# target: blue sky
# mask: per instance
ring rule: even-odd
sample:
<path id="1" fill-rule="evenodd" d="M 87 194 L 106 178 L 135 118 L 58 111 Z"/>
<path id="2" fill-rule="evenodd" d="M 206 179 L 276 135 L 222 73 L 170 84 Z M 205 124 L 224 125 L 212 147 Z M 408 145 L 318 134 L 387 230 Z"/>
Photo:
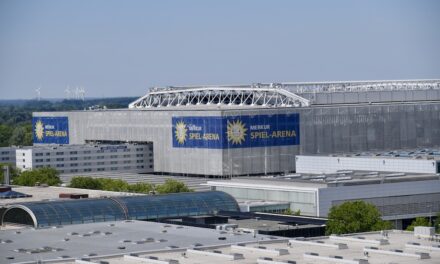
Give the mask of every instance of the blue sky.
<path id="1" fill-rule="evenodd" d="M 204 84 L 242 84 L 260 82 L 350 80 L 440 78 L 440 1 L 413 0 L 390 1 L 384 0 L 356 1 L 239 1 L 170 1 L 50 0 L 0 0 L 0 99 L 35 97 L 34 89 L 41 85 L 41 96 L 48 98 L 62 98 L 67 85 L 85 87 L 89 97 L 140 96 L 153 86 Z"/>

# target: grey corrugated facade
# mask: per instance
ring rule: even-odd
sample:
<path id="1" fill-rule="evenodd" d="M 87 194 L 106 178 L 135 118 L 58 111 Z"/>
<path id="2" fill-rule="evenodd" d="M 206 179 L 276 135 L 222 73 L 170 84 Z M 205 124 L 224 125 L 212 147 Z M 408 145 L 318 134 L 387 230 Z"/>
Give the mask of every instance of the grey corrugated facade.
<path id="1" fill-rule="evenodd" d="M 34 117 L 49 116 L 68 116 L 70 144 L 81 144 L 88 140 L 143 141 L 153 142 L 154 154 L 154 167 L 156 172 L 224 176 L 286 172 L 295 170 L 295 154 L 338 153 L 373 150 L 381 150 L 440 146 L 440 102 L 425 102 L 420 103 L 369 104 L 357 105 L 331 105 L 291 108 L 264 108 L 260 107 L 210 108 L 202 111 L 195 108 L 187 109 L 180 107 L 164 109 L 160 108 L 142 110 L 130 109 L 89 111 L 53 112 L 34 113 Z M 172 142 L 173 135 L 172 126 L 172 116 L 232 116 L 286 114 L 284 113 L 298 113 L 300 121 L 300 144 L 288 146 L 237 148 L 216 149 L 198 148 L 174 148 Z"/>

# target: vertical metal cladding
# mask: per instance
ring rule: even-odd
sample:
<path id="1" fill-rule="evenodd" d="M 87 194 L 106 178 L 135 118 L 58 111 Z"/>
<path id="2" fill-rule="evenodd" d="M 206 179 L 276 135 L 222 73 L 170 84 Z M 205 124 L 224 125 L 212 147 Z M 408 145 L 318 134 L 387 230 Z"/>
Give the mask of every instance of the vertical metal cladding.
<path id="1" fill-rule="evenodd" d="M 35 144 L 69 144 L 69 134 L 68 117 L 54 117 L 34 116 L 32 120 L 33 142 Z"/>
<path id="2" fill-rule="evenodd" d="M 440 102 L 431 103 L 317 106 L 298 108 L 262 108 L 208 109 L 170 109 L 85 111 L 34 113 L 34 117 L 68 117 L 69 125 L 69 144 L 82 144 L 87 140 L 100 140 L 143 141 L 154 142 L 154 168 L 156 172 L 227 176 L 295 171 L 295 155 L 304 154 L 321 154 L 431 147 L 440 146 Z M 298 121 L 295 141 L 291 141 L 286 145 L 279 144 L 281 140 L 271 141 L 265 138 L 274 130 L 290 130 L 282 123 L 294 124 Z M 245 124 L 245 140 L 235 139 L 237 145 L 227 140 L 228 123 L 239 123 Z M 176 125 L 182 121 L 186 124 L 193 119 L 202 130 L 195 129 L 190 131 L 187 124 L 185 144 L 180 144 L 176 137 Z M 258 136 L 252 147 L 246 147 L 247 142 L 251 142 L 252 131 L 254 137 Z M 240 136 L 240 129 L 231 133 Z M 262 121 L 252 123 L 253 118 Z M 190 141 L 190 132 L 195 134 Z M 270 130 L 264 125 L 271 124 Z M 214 132 L 220 133 L 217 138 Z"/>
<path id="3" fill-rule="evenodd" d="M 174 148 L 202 148 L 217 149 L 242 148 L 281 146 L 298 145 L 300 141 L 299 134 L 299 114 L 294 113 L 288 114 L 260 115 L 248 115 L 223 117 L 215 116 L 194 116 L 190 117 L 186 116 L 176 117 L 172 117 L 172 140 Z"/>

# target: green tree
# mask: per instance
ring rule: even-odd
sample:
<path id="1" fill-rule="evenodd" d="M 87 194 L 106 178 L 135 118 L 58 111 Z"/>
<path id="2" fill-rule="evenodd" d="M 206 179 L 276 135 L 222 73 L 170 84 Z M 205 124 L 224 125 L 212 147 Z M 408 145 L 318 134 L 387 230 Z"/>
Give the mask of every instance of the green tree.
<path id="1" fill-rule="evenodd" d="M 9 146 L 9 140 L 12 135 L 13 128 L 10 126 L 4 124 L 0 124 L 0 147 L 4 147 Z"/>
<path id="2" fill-rule="evenodd" d="M 434 226 L 436 230 L 436 233 L 440 233 L 440 213 L 439 211 L 436 215 L 436 219 L 434 221 Z"/>
<path id="3" fill-rule="evenodd" d="M 328 215 L 328 220 L 326 230 L 326 235 L 335 234 L 341 234 L 372 231 L 388 229 L 392 229 L 391 223 L 386 221 L 381 220 L 381 216 L 379 211 L 374 205 L 361 201 L 349 201 L 341 204 L 341 205 L 332 207 Z"/>
<path id="4" fill-rule="evenodd" d="M 70 182 L 69 187 L 76 188 L 87 189 L 98 190 L 102 190 L 102 185 L 100 181 L 91 177 L 76 176 L 72 178 Z"/>
<path id="5" fill-rule="evenodd" d="M 14 184 L 28 186 L 34 186 L 37 184 L 35 183 L 46 184 L 51 186 L 55 185 L 59 185 L 61 182 L 58 172 L 53 168 L 42 168 L 38 169 L 21 172 L 19 176 L 14 179 L 13 182 Z"/>
<path id="6" fill-rule="evenodd" d="M 98 180 L 102 186 L 102 190 L 110 191 L 123 192 L 127 192 L 129 184 L 125 181 L 118 179 L 113 179 L 99 178 Z"/>
<path id="7" fill-rule="evenodd" d="M 158 185 L 156 188 L 156 192 L 160 194 L 174 193 L 187 192 L 193 192 L 193 190 L 188 188 L 184 183 L 171 179 L 167 179 L 164 184 Z"/>
<path id="8" fill-rule="evenodd" d="M 129 192 L 140 193 L 145 193 L 147 194 L 154 190 L 154 185 L 149 183 L 135 183 L 137 184 L 132 184 L 128 186 L 128 190 Z"/>
<path id="9" fill-rule="evenodd" d="M 414 231 L 414 227 L 419 226 L 431 226 L 428 219 L 423 217 L 416 217 L 406 229 L 408 231 Z"/>

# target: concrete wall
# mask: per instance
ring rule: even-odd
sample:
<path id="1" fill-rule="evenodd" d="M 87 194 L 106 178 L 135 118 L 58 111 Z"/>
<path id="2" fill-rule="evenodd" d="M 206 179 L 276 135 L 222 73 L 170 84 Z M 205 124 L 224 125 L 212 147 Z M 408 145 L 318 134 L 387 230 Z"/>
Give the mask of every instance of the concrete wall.
<path id="1" fill-rule="evenodd" d="M 410 218 L 418 216 L 424 216 L 428 215 L 430 211 L 435 212 L 440 211 L 440 180 L 427 180 L 425 181 L 413 181 L 394 183 L 334 187 L 328 188 L 323 188 L 319 189 L 319 216 L 326 217 L 332 205 L 337 205 L 348 200 L 364 200 L 374 204 L 380 208 L 385 219 L 395 219 Z M 390 210 L 394 207 L 397 210 Z"/>

